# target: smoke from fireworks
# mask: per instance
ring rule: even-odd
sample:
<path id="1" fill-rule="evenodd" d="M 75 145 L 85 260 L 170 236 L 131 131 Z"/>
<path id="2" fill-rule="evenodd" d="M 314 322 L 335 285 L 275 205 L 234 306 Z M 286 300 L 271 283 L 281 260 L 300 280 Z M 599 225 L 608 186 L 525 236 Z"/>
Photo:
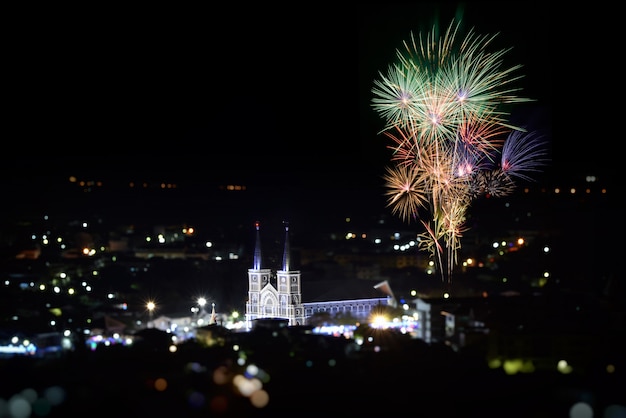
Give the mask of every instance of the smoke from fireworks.
<path id="1" fill-rule="evenodd" d="M 521 65 L 503 68 L 503 56 L 510 50 L 490 51 L 489 47 L 495 36 L 480 36 L 470 30 L 466 36 L 458 41 L 459 24 L 453 21 L 442 38 L 436 38 L 435 28 L 424 38 L 421 33 L 417 40 L 411 32 L 410 42 L 403 42 L 404 50 L 397 50 L 398 62 L 389 66 L 386 74 L 379 73 L 380 79 L 374 81 L 372 107 L 386 121 L 382 133 L 391 141 L 392 159 L 384 176 L 388 208 L 407 223 L 420 222 L 426 230 L 420 234 L 420 249 L 429 251 L 438 264 L 443 279 L 449 281 L 456 262 L 462 234 L 466 229 L 465 220 L 467 210 L 473 200 L 486 195 L 497 197 L 505 196 L 515 191 L 514 179 L 532 180 L 529 173 L 539 171 L 548 161 L 544 137 L 508 122 L 508 106 L 533 100 L 517 96 L 513 83 L 522 77 L 515 74 Z"/>

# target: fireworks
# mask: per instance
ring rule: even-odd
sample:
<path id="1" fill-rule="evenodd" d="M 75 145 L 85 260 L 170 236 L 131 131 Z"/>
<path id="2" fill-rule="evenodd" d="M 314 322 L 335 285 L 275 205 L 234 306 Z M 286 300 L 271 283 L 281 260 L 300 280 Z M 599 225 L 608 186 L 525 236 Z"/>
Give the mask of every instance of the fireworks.
<path id="1" fill-rule="evenodd" d="M 386 121 L 382 132 L 391 141 L 392 163 L 384 176 L 388 206 L 393 213 L 408 223 L 420 221 L 426 231 L 420 234 L 420 249 L 428 251 L 438 262 L 443 279 L 449 280 L 456 261 L 462 233 L 466 230 L 465 219 L 467 209 L 473 200 L 485 195 L 500 197 L 512 193 L 515 188 L 514 178 L 532 180 L 530 173 L 538 171 L 548 162 L 544 138 L 508 122 L 510 105 L 533 100 L 516 95 L 520 90 L 512 85 L 523 77 L 515 74 L 521 65 L 503 68 L 503 57 L 509 50 L 490 51 L 489 47 L 496 35 L 480 37 L 471 30 L 462 40 L 458 38 L 459 23 L 453 21 L 442 38 L 436 38 L 435 29 L 424 38 L 422 34 L 417 38 L 411 33 L 410 42 L 403 42 L 404 50 L 397 50 L 398 62 L 389 66 L 386 74 L 379 73 L 380 78 L 374 81 L 372 107 Z"/>
<path id="2" fill-rule="evenodd" d="M 393 167 L 388 167 L 387 172 L 384 178 L 388 186 L 387 197 L 388 195 L 388 206 L 391 206 L 392 213 L 398 215 L 410 223 L 415 217 L 420 208 L 427 204 L 427 200 L 426 191 L 422 184 L 425 180 L 420 175 L 420 170 L 418 166 L 401 165 Z"/>

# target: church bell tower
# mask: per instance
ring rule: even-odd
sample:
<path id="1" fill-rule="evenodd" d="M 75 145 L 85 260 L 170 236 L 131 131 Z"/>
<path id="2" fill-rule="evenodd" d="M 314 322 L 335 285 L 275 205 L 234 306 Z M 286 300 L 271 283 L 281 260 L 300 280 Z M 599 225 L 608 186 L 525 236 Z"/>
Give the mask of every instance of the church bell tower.
<path id="1" fill-rule="evenodd" d="M 246 329 L 251 329 L 254 320 L 264 318 L 281 318 L 288 319 L 289 326 L 298 325 L 304 325 L 305 321 L 304 310 L 301 294 L 301 276 L 299 270 L 292 270 L 288 223 L 285 223 L 285 239 L 283 256 L 281 268 L 276 271 L 276 283 L 273 282 L 272 270 L 263 266 L 260 236 L 260 225 L 258 220 L 255 224 L 256 238 L 252 268 L 248 269 L 248 279 L 249 283 L 248 298 L 246 305 Z"/>

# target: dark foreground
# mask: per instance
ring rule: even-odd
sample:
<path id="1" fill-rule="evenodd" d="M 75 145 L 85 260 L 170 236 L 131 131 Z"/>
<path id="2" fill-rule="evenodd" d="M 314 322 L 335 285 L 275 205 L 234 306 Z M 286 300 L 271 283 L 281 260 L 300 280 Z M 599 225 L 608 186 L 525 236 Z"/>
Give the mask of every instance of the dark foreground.
<path id="1" fill-rule="evenodd" d="M 358 346 L 353 340 L 319 335 L 300 335 L 296 338 L 282 333 L 266 332 L 246 333 L 218 340 L 209 345 L 194 341 L 179 344 L 175 352 L 148 340 L 133 346 L 101 347 L 94 351 L 77 350 L 56 358 L 43 359 L 19 357 L 0 359 L 0 417 L 26 417 L 108 416 L 121 417 L 273 417 L 286 414 L 336 416 L 350 416 L 481 417 L 584 417 L 623 418 L 626 414 L 626 383 L 623 374 L 564 374 L 547 370 L 507 375 L 501 368 L 492 369 L 487 366 L 483 355 L 470 350 L 455 352 L 444 346 L 432 346 L 418 340 L 397 339 L 393 336 L 382 336 L 380 344 Z"/>

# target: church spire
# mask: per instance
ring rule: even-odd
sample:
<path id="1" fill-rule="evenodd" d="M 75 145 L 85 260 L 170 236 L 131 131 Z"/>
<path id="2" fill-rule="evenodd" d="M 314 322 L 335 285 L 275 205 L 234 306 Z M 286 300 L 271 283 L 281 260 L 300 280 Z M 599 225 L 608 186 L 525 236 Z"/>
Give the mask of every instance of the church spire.
<path id="1" fill-rule="evenodd" d="M 282 270 L 285 271 L 290 271 L 290 255 L 289 234 L 289 226 L 288 222 L 284 221 L 285 227 L 285 243 L 283 257 Z"/>
<path id="2" fill-rule="evenodd" d="M 255 221 L 256 235 L 256 240 L 254 252 L 253 267 L 254 270 L 259 270 L 261 269 L 262 257 L 260 241 L 260 235 L 259 228 L 260 230 L 260 225 L 259 221 Z"/>

